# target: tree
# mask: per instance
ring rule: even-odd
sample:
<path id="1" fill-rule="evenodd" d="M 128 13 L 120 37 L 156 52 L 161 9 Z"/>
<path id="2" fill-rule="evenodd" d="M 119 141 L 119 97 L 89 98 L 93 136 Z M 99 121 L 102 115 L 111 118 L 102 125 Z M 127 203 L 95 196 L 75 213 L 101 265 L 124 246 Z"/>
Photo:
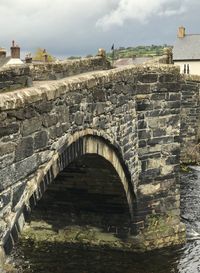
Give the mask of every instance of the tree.
<path id="1" fill-rule="evenodd" d="M 47 58 L 47 61 L 50 62 L 55 61 L 55 57 L 54 57 L 48 53 L 47 53 L 45 49 L 39 48 L 36 50 L 36 52 L 33 57 L 33 60 L 36 61 L 45 61 L 45 58 Z"/>

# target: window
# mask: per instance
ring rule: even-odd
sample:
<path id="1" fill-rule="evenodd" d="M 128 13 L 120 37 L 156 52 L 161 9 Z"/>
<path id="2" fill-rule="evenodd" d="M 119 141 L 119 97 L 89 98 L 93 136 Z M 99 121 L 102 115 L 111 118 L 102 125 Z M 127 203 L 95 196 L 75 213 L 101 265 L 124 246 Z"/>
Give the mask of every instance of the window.
<path id="1" fill-rule="evenodd" d="M 190 68 L 188 63 L 187 66 L 187 74 L 190 74 Z"/>
<path id="2" fill-rule="evenodd" d="M 184 64 L 184 72 L 183 70 L 184 74 L 190 74 L 190 65 L 188 64 Z"/>
<path id="3" fill-rule="evenodd" d="M 184 74 L 186 74 L 186 64 L 184 64 Z"/>

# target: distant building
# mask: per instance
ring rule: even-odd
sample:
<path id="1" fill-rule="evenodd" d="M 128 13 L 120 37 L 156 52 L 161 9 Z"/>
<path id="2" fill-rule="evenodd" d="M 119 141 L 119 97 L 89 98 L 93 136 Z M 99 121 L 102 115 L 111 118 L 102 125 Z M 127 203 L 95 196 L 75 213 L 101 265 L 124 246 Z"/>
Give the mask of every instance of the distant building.
<path id="1" fill-rule="evenodd" d="M 10 49 L 11 51 L 11 56 L 6 57 L 6 49 L 2 48 L 0 48 L 0 67 L 12 65 L 19 65 L 23 64 L 23 63 L 20 58 L 20 47 L 18 45 L 17 46 L 13 40 L 12 45 Z"/>
<path id="2" fill-rule="evenodd" d="M 181 70 L 181 73 L 188 74 L 196 75 L 200 75 L 200 34 L 186 34 L 185 29 L 182 25 L 180 28 L 179 26 L 178 32 L 177 39 L 174 45 L 173 52 L 173 60 L 175 65 L 179 65 Z"/>

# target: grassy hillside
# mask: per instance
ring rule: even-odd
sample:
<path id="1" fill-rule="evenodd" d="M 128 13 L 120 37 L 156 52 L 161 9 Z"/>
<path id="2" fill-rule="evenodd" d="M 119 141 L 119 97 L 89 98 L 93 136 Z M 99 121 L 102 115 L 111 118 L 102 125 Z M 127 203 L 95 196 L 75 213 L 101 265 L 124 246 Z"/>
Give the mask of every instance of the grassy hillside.
<path id="1" fill-rule="evenodd" d="M 115 59 L 126 58 L 144 57 L 161 56 L 163 55 L 163 49 L 166 47 L 171 47 L 171 46 L 164 44 L 166 45 L 158 45 L 144 46 L 130 47 L 126 48 L 122 47 L 115 49 L 114 52 Z M 110 52 L 107 54 L 108 58 L 112 59 L 113 57 L 112 52 Z"/>

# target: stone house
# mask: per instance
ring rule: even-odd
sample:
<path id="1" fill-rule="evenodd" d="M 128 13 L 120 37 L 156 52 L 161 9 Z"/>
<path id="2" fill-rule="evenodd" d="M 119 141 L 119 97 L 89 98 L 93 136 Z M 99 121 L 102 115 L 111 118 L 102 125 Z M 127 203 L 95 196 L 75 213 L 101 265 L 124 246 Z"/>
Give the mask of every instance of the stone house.
<path id="1" fill-rule="evenodd" d="M 178 33 L 176 41 L 174 45 L 173 52 L 173 60 L 175 65 L 179 65 L 180 67 L 181 73 L 185 74 L 200 75 L 200 34 L 186 34 L 185 28 L 182 26 L 178 28 Z"/>
<path id="2" fill-rule="evenodd" d="M 0 67 L 12 65 L 16 65 L 19 64 L 19 65 L 23 64 L 23 63 L 20 58 L 20 47 L 17 45 L 16 45 L 14 41 L 12 41 L 12 45 L 10 49 L 11 51 L 11 56 L 6 56 L 6 49 L 0 47 Z"/>

